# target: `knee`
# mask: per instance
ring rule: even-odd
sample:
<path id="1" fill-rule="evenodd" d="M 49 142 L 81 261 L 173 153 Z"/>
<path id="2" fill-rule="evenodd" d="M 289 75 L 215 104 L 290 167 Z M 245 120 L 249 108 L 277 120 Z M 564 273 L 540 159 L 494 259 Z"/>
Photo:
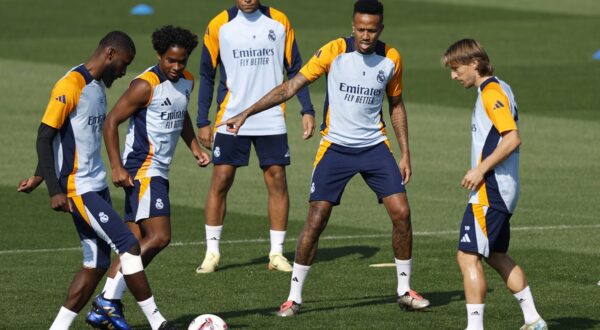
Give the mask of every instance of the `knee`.
<path id="1" fill-rule="evenodd" d="M 279 166 L 271 166 L 264 172 L 265 180 L 268 186 L 270 191 L 275 192 L 285 193 L 287 190 L 286 174 L 284 169 Z"/>
<path id="2" fill-rule="evenodd" d="M 230 188 L 234 180 L 234 176 L 226 172 L 214 172 L 212 177 L 210 189 L 213 193 L 222 194 L 226 194 Z"/>
<path id="3" fill-rule="evenodd" d="M 476 267 L 481 263 L 480 258 L 479 256 L 474 254 L 461 251 L 458 251 L 456 257 L 457 262 L 460 268 L 463 270 L 471 268 Z"/>
<path id="4" fill-rule="evenodd" d="M 169 245 L 171 240 L 171 236 L 170 233 L 159 233 L 149 237 L 149 244 L 152 248 L 161 250 L 165 248 Z"/>
<path id="5" fill-rule="evenodd" d="M 401 205 L 391 210 L 390 215 L 391 219 L 395 226 L 396 225 L 406 225 L 410 226 L 411 213 L 410 208 L 408 205 Z"/>

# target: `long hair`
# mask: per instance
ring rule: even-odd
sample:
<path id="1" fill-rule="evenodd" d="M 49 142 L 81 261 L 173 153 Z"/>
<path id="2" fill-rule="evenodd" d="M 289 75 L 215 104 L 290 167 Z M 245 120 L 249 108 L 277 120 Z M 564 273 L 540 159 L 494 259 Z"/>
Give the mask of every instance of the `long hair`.
<path id="1" fill-rule="evenodd" d="M 480 76 L 489 76 L 493 75 L 493 69 L 488 56 L 484 48 L 474 39 L 461 39 L 453 44 L 447 49 L 442 58 L 443 66 L 450 67 L 457 65 L 465 65 L 469 64 L 474 60 L 476 60 L 478 64 L 476 69 Z"/>

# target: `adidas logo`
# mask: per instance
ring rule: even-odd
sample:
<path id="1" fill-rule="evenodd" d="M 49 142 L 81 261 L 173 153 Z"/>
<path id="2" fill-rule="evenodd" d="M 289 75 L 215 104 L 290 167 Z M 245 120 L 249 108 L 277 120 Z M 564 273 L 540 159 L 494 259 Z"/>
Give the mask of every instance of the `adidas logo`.
<path id="1" fill-rule="evenodd" d="M 408 275 L 404 272 L 402 272 L 398 275 L 401 276 L 406 276 Z"/>
<path id="2" fill-rule="evenodd" d="M 496 110 L 496 109 L 503 108 L 504 106 L 504 104 L 498 100 L 497 100 L 495 104 L 493 109 Z"/>
<path id="3" fill-rule="evenodd" d="M 299 282 L 299 281 L 297 277 L 293 277 L 292 281 L 295 282 Z"/>
<path id="4" fill-rule="evenodd" d="M 464 233 L 466 234 L 462 237 L 461 242 L 464 243 L 471 243 L 471 241 L 468 235 L 469 234 Z"/>
<path id="5" fill-rule="evenodd" d="M 215 237 L 212 237 L 208 240 L 219 240 L 219 239 Z"/>
<path id="6" fill-rule="evenodd" d="M 159 312 L 159 309 L 157 308 L 156 307 L 152 314 L 155 314 Z"/>
<path id="7" fill-rule="evenodd" d="M 64 104 L 66 104 L 66 97 L 64 94 L 60 96 L 54 99 Z"/>
<path id="8" fill-rule="evenodd" d="M 481 314 L 477 311 L 475 311 L 471 313 L 471 315 L 478 316 Z"/>
<path id="9" fill-rule="evenodd" d="M 526 299 L 522 298 L 518 300 L 519 305 L 520 304 L 524 302 L 525 300 Z"/>
<path id="10" fill-rule="evenodd" d="M 172 104 L 168 97 L 167 97 L 163 103 L 161 103 L 161 106 L 168 106 L 172 105 Z"/>

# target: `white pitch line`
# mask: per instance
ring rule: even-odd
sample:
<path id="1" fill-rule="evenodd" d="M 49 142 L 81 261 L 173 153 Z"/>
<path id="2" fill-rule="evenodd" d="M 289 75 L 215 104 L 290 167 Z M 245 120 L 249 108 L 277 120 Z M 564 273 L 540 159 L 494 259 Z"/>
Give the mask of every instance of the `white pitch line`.
<path id="1" fill-rule="evenodd" d="M 592 225 L 566 225 L 544 226 L 533 226 L 511 227 L 511 231 L 533 231 L 556 230 L 589 229 L 600 228 L 600 224 L 594 224 Z M 67 248 L 35 249 L 5 250 L 0 250 L 0 255 L 35 253 L 74 251 L 81 250 L 81 247 L 69 247 Z M 385 238 L 390 236 L 389 232 L 388 234 L 347 235 L 333 236 L 322 236 L 319 240 L 344 240 L 355 239 L 378 238 Z M 458 230 L 448 230 L 444 231 L 431 231 L 413 232 L 413 236 L 437 236 L 453 234 L 458 234 Z M 224 240 L 219 243 L 223 244 L 242 244 L 263 243 L 271 241 L 265 238 L 260 238 L 258 239 L 230 240 Z M 193 241 L 188 242 L 171 242 L 170 246 L 175 247 L 201 245 L 205 245 L 205 242 Z M 297 241 L 297 238 L 290 238 L 286 241 Z"/>

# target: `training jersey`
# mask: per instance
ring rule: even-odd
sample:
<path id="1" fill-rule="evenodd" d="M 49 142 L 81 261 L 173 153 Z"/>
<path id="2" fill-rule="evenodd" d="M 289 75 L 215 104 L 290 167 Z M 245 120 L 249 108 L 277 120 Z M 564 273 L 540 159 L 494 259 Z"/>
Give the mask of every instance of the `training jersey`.
<path id="1" fill-rule="evenodd" d="M 198 100 L 198 112 L 197 123 L 198 127 L 209 125 L 208 114 L 212 100 L 217 66 L 220 66 L 220 80 L 217 95 L 217 113 L 215 122 L 226 120 L 240 113 L 252 105 L 275 87 L 283 83 L 283 70 L 287 70 L 288 80 L 296 75 L 302 64 L 292 27 L 285 14 L 271 7 L 261 6 L 253 13 L 245 13 L 233 7 L 220 13 L 209 23 L 205 33 L 200 68 L 200 86 Z M 282 103 L 247 119 L 245 123 L 239 130 L 238 135 L 248 135 L 253 136 L 286 134 L 285 117 L 285 104 Z M 298 94 L 304 112 L 314 114 L 307 88 L 303 88 Z M 225 127 L 218 127 L 217 132 L 229 135 Z"/>
<path id="2" fill-rule="evenodd" d="M 472 134 L 471 167 L 474 168 L 492 153 L 502 139 L 502 133 L 517 129 L 518 116 L 516 102 L 510 86 L 496 77 L 491 77 L 482 83 L 478 89 L 478 97 L 473 111 L 471 128 Z M 519 164 L 519 150 L 517 149 L 509 157 L 499 164 L 491 171 L 486 173 L 484 182 L 480 189 L 471 193 L 469 203 L 479 204 L 508 213 L 512 214 L 516 206 L 519 194 L 518 168 Z"/>
<path id="3" fill-rule="evenodd" d="M 70 197 L 77 196 L 92 191 L 100 191 L 107 188 L 105 171 L 101 155 L 101 146 L 102 128 L 106 114 L 106 96 L 104 83 L 93 78 L 85 66 L 81 64 L 67 72 L 55 85 L 51 93 L 50 99 L 41 122 L 60 131 L 53 141 L 53 149 L 56 173 L 61 189 Z"/>
<path id="4" fill-rule="evenodd" d="M 378 40 L 374 53 L 368 54 L 362 54 L 355 50 L 355 44 L 354 37 L 333 40 L 318 50 L 315 54 L 300 71 L 311 83 L 324 74 L 327 76 L 327 91 L 325 100 L 323 120 L 321 127 L 322 138 L 337 145 L 354 148 L 371 146 L 387 140 L 382 112 L 385 93 L 389 96 L 397 96 L 402 94 L 402 64 L 401 57 L 397 50 Z"/>
<path id="5" fill-rule="evenodd" d="M 135 78 L 146 81 L 151 85 L 152 93 L 145 107 L 139 109 L 131 116 L 125 142 L 125 147 L 122 159 L 125 169 L 137 179 L 147 177 L 160 176 L 168 180 L 169 166 L 172 160 L 174 152 L 182 130 L 187 111 L 188 101 L 194 85 L 194 78 L 186 69 L 176 82 L 168 80 L 160 70 L 158 65 L 150 68 Z"/>

